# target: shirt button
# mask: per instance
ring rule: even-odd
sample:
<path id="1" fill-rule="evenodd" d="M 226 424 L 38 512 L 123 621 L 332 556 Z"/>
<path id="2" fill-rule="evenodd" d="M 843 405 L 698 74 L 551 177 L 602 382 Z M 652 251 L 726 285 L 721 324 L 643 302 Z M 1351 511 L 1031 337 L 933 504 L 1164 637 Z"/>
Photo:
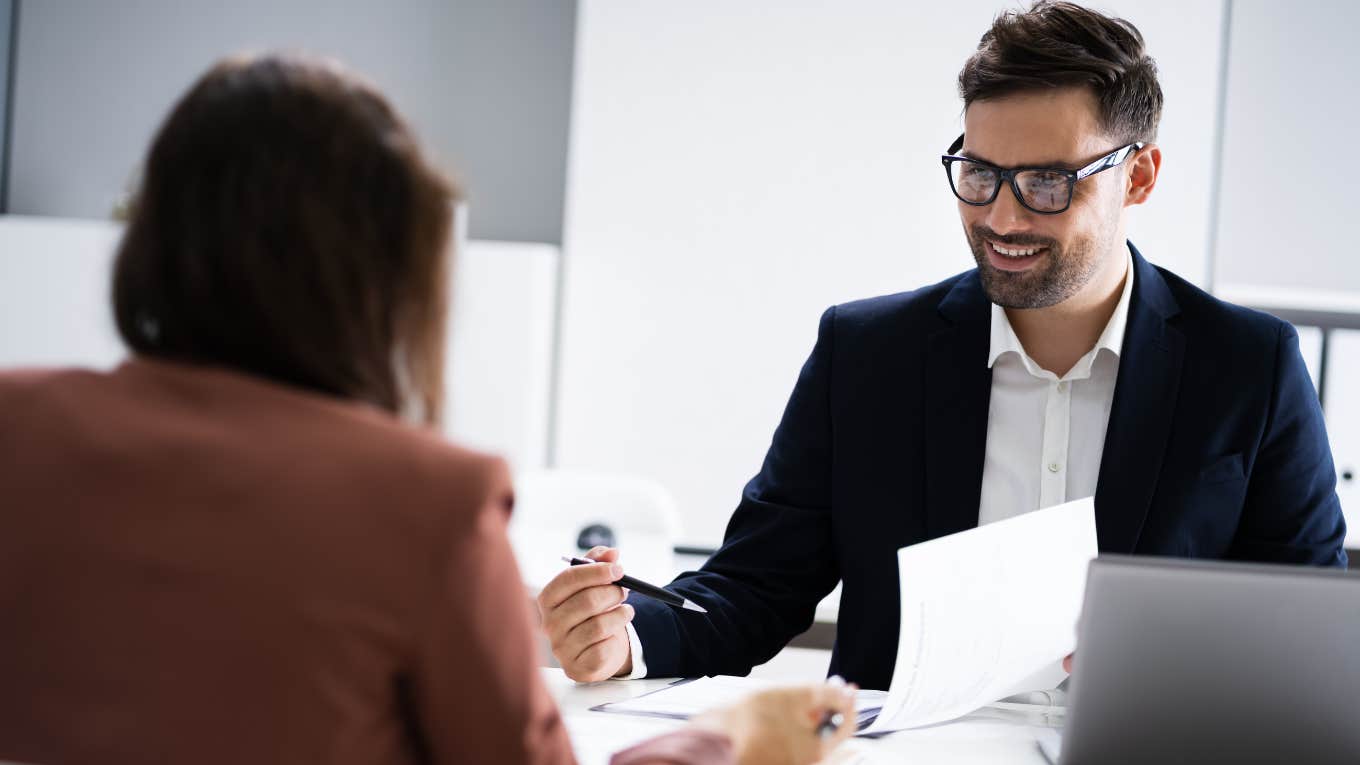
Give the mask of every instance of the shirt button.
<path id="1" fill-rule="evenodd" d="M 1065 393 L 1068 386 L 1068 382 L 1059 382 L 1057 385 L 1057 390 L 1061 393 Z"/>
<path id="2" fill-rule="evenodd" d="M 1056 473 L 1060 471 L 1061 467 L 1059 463 L 1054 462 L 1049 464 L 1047 469 L 1051 472 Z"/>

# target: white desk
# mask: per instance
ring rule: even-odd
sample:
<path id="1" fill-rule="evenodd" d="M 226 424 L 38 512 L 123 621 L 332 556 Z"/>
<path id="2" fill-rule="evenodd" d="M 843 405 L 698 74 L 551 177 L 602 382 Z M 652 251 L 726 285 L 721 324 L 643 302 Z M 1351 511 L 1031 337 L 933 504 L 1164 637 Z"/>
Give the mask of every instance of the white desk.
<path id="1" fill-rule="evenodd" d="M 1036 737 L 1043 727 L 1028 722 L 1006 719 L 1003 712 L 986 710 L 948 724 L 896 733 L 877 740 L 854 739 L 841 746 L 828 761 L 836 765 L 879 763 L 973 763 L 995 765 L 1013 763 L 1047 765 L 1037 748 Z M 671 683 L 669 678 L 577 684 L 565 677 L 559 669 L 543 669 L 544 677 L 561 709 L 581 765 L 605 765 L 611 753 L 683 725 L 678 721 L 591 712 L 590 707 L 650 692 Z M 787 649 L 768 664 L 756 669 L 753 674 L 797 683 L 821 681 L 830 652 L 807 649 Z"/>

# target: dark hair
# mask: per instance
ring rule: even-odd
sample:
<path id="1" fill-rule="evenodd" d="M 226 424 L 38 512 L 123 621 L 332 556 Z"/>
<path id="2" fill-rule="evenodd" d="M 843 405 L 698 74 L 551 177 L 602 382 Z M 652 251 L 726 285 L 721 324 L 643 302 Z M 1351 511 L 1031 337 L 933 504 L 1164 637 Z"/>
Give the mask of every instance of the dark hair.
<path id="1" fill-rule="evenodd" d="M 114 268 L 113 303 L 118 330 L 131 350 L 149 356 L 230 367 L 287 384 L 374 404 L 390 412 L 437 423 L 442 412 L 443 356 L 452 207 L 459 194 L 451 182 L 425 161 L 414 135 L 380 93 L 333 63 L 304 57 L 271 55 L 222 60 L 203 75 L 174 108 L 153 141 Z"/>
<path id="2" fill-rule="evenodd" d="M 959 75 L 959 90 L 966 108 L 975 101 L 996 98 L 1022 91 L 1089 85 L 1099 104 L 1099 125 L 1122 143 L 1155 140 L 1163 103 L 1155 62 L 1146 52 L 1143 37 L 1133 24 L 1066 2 L 1043 1 L 1022 12 L 1009 11 L 998 15 Z"/>

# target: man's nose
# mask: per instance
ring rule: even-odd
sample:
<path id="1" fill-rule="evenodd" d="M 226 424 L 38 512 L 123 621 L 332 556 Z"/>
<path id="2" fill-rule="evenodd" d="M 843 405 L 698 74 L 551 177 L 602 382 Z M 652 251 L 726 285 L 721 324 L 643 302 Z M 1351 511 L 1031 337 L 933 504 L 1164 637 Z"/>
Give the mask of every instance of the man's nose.
<path id="1" fill-rule="evenodd" d="M 1015 195 L 1010 183 L 1003 183 L 996 197 L 988 207 L 985 220 L 986 225 L 994 231 L 1002 234 L 1029 228 L 1032 213 L 1022 205 Z"/>

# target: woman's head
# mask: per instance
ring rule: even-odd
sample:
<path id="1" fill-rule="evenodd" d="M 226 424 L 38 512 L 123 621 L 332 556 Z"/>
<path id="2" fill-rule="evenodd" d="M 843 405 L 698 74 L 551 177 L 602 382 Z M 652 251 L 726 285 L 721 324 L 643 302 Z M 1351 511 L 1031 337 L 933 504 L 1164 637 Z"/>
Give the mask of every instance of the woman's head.
<path id="1" fill-rule="evenodd" d="M 329 62 L 299 57 L 265 56 L 223 60 L 207 72 L 175 106 L 152 144 L 115 266 L 113 299 L 118 331 L 133 351 L 155 357 L 225 366 L 436 422 L 440 414 L 451 217 L 458 190 L 425 160 L 410 129 L 375 89 Z"/>

